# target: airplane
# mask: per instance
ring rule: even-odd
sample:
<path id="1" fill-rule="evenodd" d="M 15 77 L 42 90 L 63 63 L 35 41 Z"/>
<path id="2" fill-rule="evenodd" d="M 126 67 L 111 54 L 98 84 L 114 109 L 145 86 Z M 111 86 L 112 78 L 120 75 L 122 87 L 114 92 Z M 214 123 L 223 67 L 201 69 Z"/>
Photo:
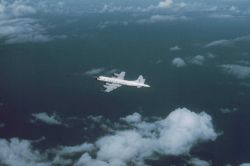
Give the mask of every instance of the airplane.
<path id="1" fill-rule="evenodd" d="M 96 78 L 99 81 L 105 82 L 107 83 L 103 86 L 107 89 L 103 90 L 106 92 L 110 92 L 114 90 L 123 85 L 135 87 L 139 88 L 144 87 L 150 87 L 150 85 L 145 84 L 145 80 L 141 74 L 138 78 L 138 79 L 132 81 L 126 80 L 124 80 L 125 73 L 123 70 L 120 74 L 114 73 L 114 76 L 112 77 L 100 76 Z"/>

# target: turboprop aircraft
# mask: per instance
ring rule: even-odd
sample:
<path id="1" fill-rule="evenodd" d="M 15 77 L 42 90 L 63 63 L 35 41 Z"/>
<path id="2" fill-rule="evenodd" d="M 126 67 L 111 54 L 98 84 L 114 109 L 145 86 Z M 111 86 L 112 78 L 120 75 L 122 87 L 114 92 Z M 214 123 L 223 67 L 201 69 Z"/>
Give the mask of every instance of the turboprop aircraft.
<path id="1" fill-rule="evenodd" d="M 101 76 L 97 77 L 98 82 L 99 81 L 105 82 L 107 83 L 103 86 L 107 89 L 103 90 L 106 92 L 110 92 L 114 90 L 123 85 L 134 87 L 140 88 L 143 87 L 150 87 L 149 85 L 145 84 L 145 80 L 141 74 L 138 78 L 139 79 L 133 80 L 124 80 L 125 73 L 123 70 L 120 74 L 114 73 L 114 76 L 112 77 Z"/>

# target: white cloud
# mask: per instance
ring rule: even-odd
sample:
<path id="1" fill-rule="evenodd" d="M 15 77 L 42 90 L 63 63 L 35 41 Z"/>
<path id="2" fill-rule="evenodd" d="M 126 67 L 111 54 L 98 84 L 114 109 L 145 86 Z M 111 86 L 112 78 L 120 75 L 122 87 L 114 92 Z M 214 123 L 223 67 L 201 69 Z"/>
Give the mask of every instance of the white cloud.
<path id="1" fill-rule="evenodd" d="M 124 163 L 124 164 L 128 162 L 135 162 L 136 164 L 136 160 L 143 160 L 144 157 L 148 157 L 152 155 L 153 151 L 153 149 L 152 140 L 148 138 L 143 138 L 141 134 L 139 132 L 132 130 L 128 130 L 126 131 L 116 132 L 115 134 L 110 136 L 106 136 L 100 139 L 96 142 L 96 144 L 99 149 L 97 153 L 97 157 L 99 160 L 111 162 L 114 160 L 118 160 Z"/>
<path id="2" fill-rule="evenodd" d="M 137 12 L 141 13 L 153 11 L 158 9 L 159 7 L 154 5 L 150 5 L 145 7 L 137 6 L 131 6 L 117 5 L 109 4 L 105 4 L 99 12 L 101 13 L 105 13 L 108 12 L 106 13 L 122 12 L 128 13 L 129 12 Z"/>
<path id="3" fill-rule="evenodd" d="M 46 157 L 41 155 L 38 151 L 32 149 L 32 147 L 30 141 L 24 140 L 20 140 L 17 138 L 13 138 L 8 141 L 4 139 L 0 139 L 0 148 L 1 146 L 0 155 L 0 164 L 12 166 L 35 166 L 33 165 L 40 166 L 50 166 L 49 162 L 46 161 Z"/>
<path id="4" fill-rule="evenodd" d="M 75 153 L 84 152 L 90 151 L 94 150 L 94 145 L 89 143 L 84 143 L 80 145 L 70 146 L 61 146 L 59 149 L 61 150 L 58 150 L 58 155 L 62 155 L 71 154 L 71 155 Z"/>
<path id="5" fill-rule="evenodd" d="M 193 166 L 210 166 L 210 163 L 204 160 L 202 160 L 198 158 L 193 158 L 189 160 L 188 163 L 189 164 L 191 164 Z"/>
<path id="6" fill-rule="evenodd" d="M 42 26 L 38 24 L 36 20 L 27 18 L 18 18 L 16 19 L 4 20 L 0 21 L 0 38 L 5 39 L 5 43 L 11 44 L 15 43 L 34 42 L 46 42 L 52 39 L 47 35 L 42 34 L 45 32 L 45 31 Z"/>
<path id="7" fill-rule="evenodd" d="M 106 74 L 113 74 L 119 71 L 116 69 L 111 69 L 107 71 L 106 70 Z"/>
<path id="8" fill-rule="evenodd" d="M 49 125 L 63 125 L 63 124 L 60 119 L 60 117 L 56 114 L 54 112 L 54 114 L 50 116 L 45 112 L 39 112 L 41 113 L 32 114 L 32 115 L 35 119 L 36 120 L 40 121 L 41 122 L 45 123 Z"/>
<path id="9" fill-rule="evenodd" d="M 104 29 L 109 26 L 125 26 L 129 24 L 130 22 L 131 21 L 126 21 L 118 20 L 116 21 L 105 21 L 101 23 L 100 23 L 96 26 L 101 29 Z"/>
<path id="10" fill-rule="evenodd" d="M 95 75 L 99 74 L 105 70 L 104 68 L 93 68 L 95 69 L 91 69 L 85 72 L 86 75 Z"/>
<path id="11" fill-rule="evenodd" d="M 225 72 L 228 74 L 233 75 L 240 79 L 249 78 L 250 76 L 250 67 L 246 66 L 243 66 L 235 64 L 225 64 L 227 65 L 222 65 L 220 66 L 223 70 Z"/>
<path id="12" fill-rule="evenodd" d="M 194 144 L 200 141 L 216 140 L 217 135 L 214 131 L 213 126 L 211 122 L 212 118 L 207 114 L 204 112 L 197 114 L 185 108 L 181 108 L 183 109 L 176 109 L 175 111 L 171 112 L 167 118 L 160 121 L 160 123 L 163 127 L 161 131 L 160 132 L 160 139 L 159 137 L 160 144 L 161 149 L 167 154 L 177 155 L 182 154 L 188 153 Z"/>
<path id="13" fill-rule="evenodd" d="M 126 164 L 122 163 L 118 160 L 119 161 L 115 160 L 114 160 L 108 163 L 104 161 L 96 159 L 92 159 L 92 158 L 88 153 L 84 153 L 86 154 L 83 154 L 79 160 L 78 160 L 74 166 L 126 166 Z"/>
<path id="14" fill-rule="evenodd" d="M 53 159 L 52 163 L 58 165 L 72 165 L 74 161 L 69 157 L 71 157 L 77 154 L 85 153 L 86 152 L 93 151 L 95 148 L 93 144 L 88 143 L 84 143 L 80 145 L 70 146 L 61 146 L 55 149 L 51 150 L 50 149 L 50 153 L 54 153 L 55 155 L 54 159 Z"/>
<path id="15" fill-rule="evenodd" d="M 238 110 L 237 108 L 231 108 L 233 109 L 225 108 L 220 108 L 220 112 L 224 114 L 226 114 L 234 112 Z"/>
<path id="16" fill-rule="evenodd" d="M 154 15 L 153 15 L 146 19 L 142 19 L 137 21 L 139 23 L 156 23 L 160 22 L 173 21 L 185 21 L 190 19 L 185 16 L 169 15 L 164 15 L 156 14 Z"/>
<path id="17" fill-rule="evenodd" d="M 177 67 L 182 67 L 186 65 L 185 61 L 181 58 L 179 57 L 177 57 L 172 60 L 172 65 L 173 65 Z"/>
<path id="18" fill-rule="evenodd" d="M 94 116 L 90 115 L 89 117 L 88 115 L 88 119 L 92 120 L 94 122 L 99 123 L 103 120 L 103 116 L 99 115 L 100 116 Z"/>
<path id="19" fill-rule="evenodd" d="M 233 39 L 227 39 L 229 40 L 224 39 L 213 41 L 209 43 L 204 46 L 206 48 L 220 46 L 234 46 L 235 43 L 240 42 L 250 42 L 250 37 L 249 35 L 247 36 L 238 37 Z"/>
<path id="20" fill-rule="evenodd" d="M 128 124 L 132 125 L 134 129 L 129 129 L 122 131 L 116 131 L 115 133 L 101 138 L 95 143 L 97 148 L 97 155 L 95 159 L 89 156 L 83 155 L 88 158 L 88 160 L 92 162 L 101 162 L 105 161 L 108 163 L 117 162 L 125 164 L 129 162 L 130 163 L 134 163 L 136 165 L 143 165 L 146 158 L 153 157 L 155 153 L 162 155 L 176 155 L 187 154 L 193 146 L 195 144 L 199 142 L 207 141 L 216 139 L 217 135 L 214 131 L 210 116 L 204 112 L 197 114 L 185 108 L 177 109 L 170 113 L 168 117 L 164 119 L 151 122 L 140 121 L 137 123 L 132 122 L 128 122 Z"/>
<path id="21" fill-rule="evenodd" d="M 182 49 L 180 47 L 176 45 L 176 46 L 171 47 L 170 50 L 171 51 L 177 51 Z"/>
<path id="22" fill-rule="evenodd" d="M 202 65 L 204 63 L 205 59 L 205 57 L 201 55 L 196 55 L 196 56 L 192 58 L 190 62 L 197 65 Z"/>
<path id="23" fill-rule="evenodd" d="M 36 13 L 36 9 L 33 7 L 29 5 L 28 5 L 23 1 L 17 0 L 15 0 L 11 2 L 3 1 L 0 2 L 0 18 L 2 18 L 3 19 L 4 17 L 7 18 L 19 17 L 26 16 L 31 14 L 35 14 Z"/>
<path id="24" fill-rule="evenodd" d="M 27 17 L 36 13 L 36 11 L 32 6 L 26 5 L 24 1 L 18 1 L 16 0 L 11 2 L 1 1 L 0 6 L 0 39 L 2 39 L 5 43 L 10 44 L 16 43 L 35 42 L 46 42 L 52 39 L 49 36 L 45 34 L 46 32 L 44 28 L 40 24 L 38 20 L 31 18 Z"/>
<path id="25" fill-rule="evenodd" d="M 36 10 L 31 6 L 29 6 L 25 4 L 21 1 L 15 1 L 7 7 L 10 8 L 7 10 L 10 10 L 12 14 L 16 17 L 23 16 L 31 14 L 35 14 L 36 12 Z"/>
<path id="26" fill-rule="evenodd" d="M 220 46 L 227 46 L 231 44 L 231 41 L 229 40 L 222 39 L 220 40 L 213 41 L 205 45 L 205 47 L 206 47 L 209 48 L 207 47 Z"/>
<path id="27" fill-rule="evenodd" d="M 18 165 L 22 166 L 26 165 L 27 166 L 36 165 L 41 166 L 58 165 L 67 166 L 65 165 L 84 166 L 117 166 L 136 165 L 141 166 L 145 165 L 145 160 L 153 158 L 156 159 L 161 156 L 174 155 L 187 155 L 193 146 L 203 142 L 214 140 L 216 139 L 218 135 L 214 130 L 211 116 L 204 112 L 198 113 L 193 112 L 185 108 L 179 108 L 171 112 L 165 119 L 152 119 L 144 120 L 140 114 L 135 113 L 124 118 L 121 124 L 127 123 L 127 127 L 117 128 L 113 126 L 114 130 L 108 134 L 101 137 L 92 143 L 85 142 L 79 145 L 71 146 L 61 146 L 51 149 L 47 149 L 44 154 L 32 149 L 31 141 L 21 140 L 15 138 L 8 141 L 0 138 L 0 144 L 1 148 L 0 155 L 0 163 L 12 166 Z M 47 156 L 51 158 L 48 160 Z"/>
<path id="28" fill-rule="evenodd" d="M 236 17 L 230 14 L 223 14 L 215 13 L 208 16 L 211 18 L 224 19 L 228 19 Z"/>
<path id="29" fill-rule="evenodd" d="M 168 8 L 173 4 L 173 0 L 165 0 L 160 2 L 159 1 L 158 7 L 163 8 Z"/>
<path id="30" fill-rule="evenodd" d="M 250 163 L 243 163 L 238 166 L 250 166 Z"/>
<path id="31" fill-rule="evenodd" d="M 233 5 L 229 8 L 229 11 L 237 13 L 238 13 L 241 11 L 238 9 L 239 8 Z"/>
<path id="32" fill-rule="evenodd" d="M 131 115 L 126 116 L 126 117 L 122 118 L 120 118 L 128 123 L 137 123 L 141 122 L 141 118 L 142 118 L 140 114 L 136 112 Z"/>
<path id="33" fill-rule="evenodd" d="M 216 57 L 213 53 L 208 52 L 207 54 L 206 52 L 206 57 L 212 59 Z"/>

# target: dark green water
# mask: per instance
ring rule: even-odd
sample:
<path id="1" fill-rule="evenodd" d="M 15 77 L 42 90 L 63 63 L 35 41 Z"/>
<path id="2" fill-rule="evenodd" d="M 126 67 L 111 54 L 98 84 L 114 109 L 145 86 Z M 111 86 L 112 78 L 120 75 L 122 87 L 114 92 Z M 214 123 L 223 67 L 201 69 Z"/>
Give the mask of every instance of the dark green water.
<path id="1" fill-rule="evenodd" d="M 250 24 L 242 20 L 227 21 L 217 20 L 198 20 L 140 25 L 133 23 L 126 26 L 110 26 L 104 29 L 98 29 L 90 16 L 86 18 L 77 17 L 77 21 L 68 25 L 59 18 L 52 18 L 50 21 L 58 25 L 56 30 L 51 30 L 51 35 L 58 33 L 67 35 L 67 39 L 57 39 L 44 43 L 28 43 L 22 44 L 0 45 L 0 103 L 0 120 L 6 124 L 6 128 L 0 128 L 0 135 L 5 138 L 18 137 L 29 139 L 36 139 L 46 135 L 46 146 L 51 147 L 58 145 L 79 143 L 93 139 L 100 135 L 96 133 L 88 133 L 82 130 L 82 126 L 78 125 L 74 128 L 55 127 L 40 125 L 30 125 L 29 121 L 32 113 L 40 112 L 57 113 L 63 117 L 75 117 L 84 118 L 90 115 L 101 115 L 112 120 L 116 120 L 134 112 L 139 112 L 145 116 L 166 116 L 173 110 L 180 107 L 185 107 L 196 112 L 204 111 L 212 116 L 216 131 L 224 133 L 214 142 L 205 144 L 195 148 L 192 153 L 197 154 L 205 159 L 212 160 L 215 165 L 220 165 L 228 163 L 237 164 L 250 158 L 249 128 L 250 88 L 246 86 L 241 86 L 241 82 L 250 83 L 248 78 L 240 80 L 233 76 L 225 74 L 219 66 L 223 64 L 234 64 L 241 60 L 250 61 L 250 48 L 249 42 L 238 43 L 232 47 L 218 47 L 204 48 L 204 45 L 212 41 L 222 39 L 231 39 L 242 36 L 249 35 Z M 146 82 L 152 86 L 148 89 L 137 89 L 126 87 L 122 87 L 110 93 L 102 92 L 102 83 L 98 82 L 91 76 L 84 74 L 87 70 L 104 67 L 106 71 L 113 69 L 127 72 L 126 79 L 136 79 L 140 73 L 146 78 Z M 188 62 L 196 55 L 205 55 L 212 52 L 216 57 L 210 59 L 208 57 L 202 66 L 194 65 Z M 187 67 L 177 68 L 171 64 L 174 57 L 182 57 L 187 63 Z M 229 114 L 222 114 L 218 109 L 223 108 L 235 108 L 239 110 Z M 157 161 L 152 165 L 160 165 L 167 162 L 176 163 L 179 159 Z M 177 45 L 182 48 L 178 51 L 170 51 L 169 48 Z M 99 74 L 112 75 L 103 72 Z"/>

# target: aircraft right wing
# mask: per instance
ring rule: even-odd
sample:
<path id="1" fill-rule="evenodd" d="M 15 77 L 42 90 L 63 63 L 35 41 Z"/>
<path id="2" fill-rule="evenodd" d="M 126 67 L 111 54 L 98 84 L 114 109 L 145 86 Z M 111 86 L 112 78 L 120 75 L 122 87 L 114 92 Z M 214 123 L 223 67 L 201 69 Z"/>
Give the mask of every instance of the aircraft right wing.
<path id="1" fill-rule="evenodd" d="M 112 83 L 107 83 L 103 86 L 107 89 L 103 90 L 106 92 L 110 92 L 122 86 L 123 85 Z"/>

